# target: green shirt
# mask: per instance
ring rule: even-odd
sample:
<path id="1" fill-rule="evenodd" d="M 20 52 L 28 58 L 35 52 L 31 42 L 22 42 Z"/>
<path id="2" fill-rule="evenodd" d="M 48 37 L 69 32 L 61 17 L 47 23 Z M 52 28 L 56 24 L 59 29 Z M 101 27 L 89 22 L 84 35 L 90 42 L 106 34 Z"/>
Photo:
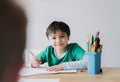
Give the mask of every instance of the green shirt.
<path id="1" fill-rule="evenodd" d="M 51 46 L 49 46 L 37 55 L 37 57 L 41 59 L 41 63 L 44 64 L 42 63 L 48 62 L 48 65 L 51 66 L 59 64 L 65 62 L 74 61 L 78 60 L 82 60 L 82 59 L 84 55 L 85 50 L 82 48 L 76 43 L 72 43 L 68 44 L 66 52 L 64 56 L 60 58 L 56 57 L 55 53 L 54 52 L 54 48 Z"/>

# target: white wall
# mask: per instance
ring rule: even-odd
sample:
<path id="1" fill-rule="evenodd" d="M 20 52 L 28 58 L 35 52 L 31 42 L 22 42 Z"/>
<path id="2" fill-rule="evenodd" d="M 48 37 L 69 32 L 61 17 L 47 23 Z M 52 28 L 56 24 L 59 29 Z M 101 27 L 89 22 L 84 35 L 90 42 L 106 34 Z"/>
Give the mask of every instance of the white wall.
<path id="1" fill-rule="evenodd" d="M 26 8 L 29 21 L 27 31 L 27 43 L 26 48 L 29 49 L 42 49 L 46 47 L 49 43 L 45 35 L 45 33 L 46 29 L 51 22 L 55 20 L 67 22 L 66 23 L 70 26 L 71 32 L 70 42 L 76 42 L 80 44 L 84 49 L 86 49 L 86 45 L 87 35 L 90 33 L 95 34 L 99 29 L 101 33 L 100 32 L 101 43 L 103 44 L 102 61 L 102 66 L 105 67 L 120 67 L 120 56 L 119 52 L 120 48 L 120 36 L 119 38 L 120 29 L 119 31 L 120 25 L 120 0 L 24 0 L 25 4 L 27 5 Z"/>

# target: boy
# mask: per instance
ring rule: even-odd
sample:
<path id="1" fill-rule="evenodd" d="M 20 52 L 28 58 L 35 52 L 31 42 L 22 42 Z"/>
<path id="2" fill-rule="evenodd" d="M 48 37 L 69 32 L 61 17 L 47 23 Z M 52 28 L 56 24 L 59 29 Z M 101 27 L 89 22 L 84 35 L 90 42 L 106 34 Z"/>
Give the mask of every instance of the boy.
<path id="1" fill-rule="evenodd" d="M 53 21 L 48 27 L 46 31 L 46 35 L 51 45 L 49 46 L 37 55 L 37 59 L 36 57 L 35 60 L 31 63 L 32 67 L 39 67 L 40 63 L 43 64 L 43 63 L 48 62 L 48 66 L 52 66 L 60 64 L 60 63 L 72 61 L 82 60 L 82 59 L 84 55 L 85 50 L 80 47 L 77 43 L 72 43 L 68 44 L 68 43 L 70 36 L 70 31 L 69 27 L 66 23 L 59 21 Z"/>

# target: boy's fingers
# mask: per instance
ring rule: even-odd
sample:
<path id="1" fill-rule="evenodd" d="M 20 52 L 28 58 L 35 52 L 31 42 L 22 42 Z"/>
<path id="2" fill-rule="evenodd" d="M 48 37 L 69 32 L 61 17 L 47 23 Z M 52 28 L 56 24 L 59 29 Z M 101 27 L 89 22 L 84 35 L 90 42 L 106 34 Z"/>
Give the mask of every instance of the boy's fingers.
<path id="1" fill-rule="evenodd" d="M 34 58 L 34 61 L 40 61 L 40 59 L 38 58 Z"/>
<path id="2" fill-rule="evenodd" d="M 46 71 L 56 71 L 54 67 L 50 67 L 46 69 L 48 70 Z"/>
<path id="3" fill-rule="evenodd" d="M 48 67 L 47 70 L 48 71 L 59 71 L 59 68 L 56 66 L 50 66 L 52 67 Z"/>
<path id="4" fill-rule="evenodd" d="M 34 60 L 41 60 L 38 58 L 34 58 Z"/>
<path id="5" fill-rule="evenodd" d="M 33 62 L 37 64 L 40 64 L 40 59 L 38 58 L 34 58 Z"/>
<path id="6" fill-rule="evenodd" d="M 39 65 L 37 63 L 33 62 L 32 62 L 31 66 L 37 68 L 35 67 L 39 67 Z"/>

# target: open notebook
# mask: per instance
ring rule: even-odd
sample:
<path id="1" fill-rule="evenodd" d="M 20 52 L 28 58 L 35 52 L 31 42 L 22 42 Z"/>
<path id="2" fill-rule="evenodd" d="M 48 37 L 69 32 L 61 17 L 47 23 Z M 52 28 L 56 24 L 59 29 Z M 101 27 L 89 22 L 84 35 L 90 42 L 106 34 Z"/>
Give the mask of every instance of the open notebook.
<path id="1" fill-rule="evenodd" d="M 60 82 L 60 79 L 54 78 L 56 79 L 34 79 L 22 78 L 23 79 L 19 79 L 18 82 Z"/>
<path id="2" fill-rule="evenodd" d="M 46 69 L 44 68 L 22 68 L 19 73 L 19 75 L 24 76 L 34 75 L 39 74 L 50 74 L 63 73 L 76 73 L 78 71 L 76 70 L 69 70 L 55 71 L 46 71 Z"/>

